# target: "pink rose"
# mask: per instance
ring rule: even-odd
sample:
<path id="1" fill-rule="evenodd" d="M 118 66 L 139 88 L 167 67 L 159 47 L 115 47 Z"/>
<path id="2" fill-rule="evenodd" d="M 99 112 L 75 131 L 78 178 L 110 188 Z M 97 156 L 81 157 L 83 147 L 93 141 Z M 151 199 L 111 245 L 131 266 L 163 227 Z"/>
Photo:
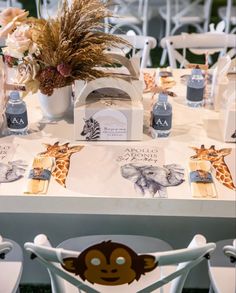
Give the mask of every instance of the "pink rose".
<path id="1" fill-rule="evenodd" d="M 71 66 L 67 64 L 62 63 L 58 65 L 57 66 L 57 70 L 62 76 L 67 77 L 71 75 Z"/>
<path id="2" fill-rule="evenodd" d="M 12 66 L 18 65 L 18 59 L 8 55 L 5 55 L 4 58 L 4 62 L 10 67 L 14 67 Z"/>
<path id="3" fill-rule="evenodd" d="M 14 20 L 16 20 L 20 22 L 24 21 L 27 17 L 29 13 L 30 12 L 26 12 L 26 11 L 19 8 L 11 7 L 4 9 L 0 14 L 0 25 L 4 27 L 5 26 L 9 23 L 13 21 Z"/>
<path id="4" fill-rule="evenodd" d="M 0 38 L 5 37 L 10 33 L 19 25 L 24 21 L 25 21 L 29 13 L 24 10 L 17 8 L 16 8 L 11 7 L 4 10 L 0 13 L 0 24 L 2 27 L 0 30 Z"/>

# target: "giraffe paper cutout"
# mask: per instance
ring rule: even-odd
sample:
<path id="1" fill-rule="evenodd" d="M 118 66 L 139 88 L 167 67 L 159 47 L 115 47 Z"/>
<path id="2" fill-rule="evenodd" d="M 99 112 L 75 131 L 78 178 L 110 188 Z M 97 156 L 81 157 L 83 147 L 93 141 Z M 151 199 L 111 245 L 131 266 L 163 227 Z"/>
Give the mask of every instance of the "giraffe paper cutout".
<path id="1" fill-rule="evenodd" d="M 213 145 L 208 149 L 203 145 L 201 145 L 201 148 L 191 147 L 196 153 L 197 154 L 191 157 L 192 159 L 203 160 L 209 161 L 216 172 L 215 176 L 218 181 L 225 186 L 233 190 L 236 190 L 231 174 L 227 165 L 224 160 L 224 157 L 230 154 L 232 150 L 231 148 L 225 148 L 217 150 L 216 150 L 214 145 Z"/>
<path id="2" fill-rule="evenodd" d="M 46 146 L 47 150 L 44 152 L 40 153 L 40 156 L 45 157 L 53 157 L 55 160 L 55 167 L 52 172 L 52 175 L 58 183 L 64 187 L 66 187 L 66 184 L 65 184 L 69 169 L 70 165 L 70 159 L 71 155 L 82 150 L 84 146 L 78 146 L 80 145 L 69 147 L 69 143 L 66 143 L 62 145 L 59 145 L 59 141 L 53 144 L 55 145 L 45 144 L 44 145 Z"/>

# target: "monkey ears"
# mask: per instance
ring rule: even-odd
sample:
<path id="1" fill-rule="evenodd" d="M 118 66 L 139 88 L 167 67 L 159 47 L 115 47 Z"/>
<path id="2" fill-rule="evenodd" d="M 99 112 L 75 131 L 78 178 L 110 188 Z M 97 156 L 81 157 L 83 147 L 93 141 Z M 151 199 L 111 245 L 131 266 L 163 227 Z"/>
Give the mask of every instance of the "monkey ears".
<path id="1" fill-rule="evenodd" d="M 63 259 L 63 263 L 61 264 L 64 269 L 72 273 L 76 273 L 76 262 L 77 258 L 73 257 L 70 257 Z"/>
<path id="2" fill-rule="evenodd" d="M 144 265 L 145 272 L 149 272 L 153 270 L 157 267 L 158 263 L 155 259 L 155 257 L 150 255 L 143 255 Z"/>

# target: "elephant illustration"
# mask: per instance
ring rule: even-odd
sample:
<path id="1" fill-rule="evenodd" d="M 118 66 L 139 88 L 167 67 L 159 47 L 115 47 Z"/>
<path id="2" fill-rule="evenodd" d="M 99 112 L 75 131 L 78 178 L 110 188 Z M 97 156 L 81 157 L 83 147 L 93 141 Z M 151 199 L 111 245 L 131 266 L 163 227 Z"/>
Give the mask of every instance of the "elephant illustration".
<path id="1" fill-rule="evenodd" d="M 159 166 L 146 165 L 134 164 L 131 163 L 121 166 L 121 175 L 125 178 L 133 182 L 134 182 L 134 187 L 136 191 L 144 195 L 150 195 L 154 197 L 158 191 L 159 197 L 167 197 L 166 189 L 167 187 L 180 185 L 184 180 L 184 169 L 180 165 L 174 164 Z"/>
<path id="2" fill-rule="evenodd" d="M 24 174 L 26 170 L 27 166 L 26 162 L 21 160 L 16 161 L 8 162 L 8 164 L 0 163 L 0 183 L 6 183 L 15 181 L 23 177 Z"/>

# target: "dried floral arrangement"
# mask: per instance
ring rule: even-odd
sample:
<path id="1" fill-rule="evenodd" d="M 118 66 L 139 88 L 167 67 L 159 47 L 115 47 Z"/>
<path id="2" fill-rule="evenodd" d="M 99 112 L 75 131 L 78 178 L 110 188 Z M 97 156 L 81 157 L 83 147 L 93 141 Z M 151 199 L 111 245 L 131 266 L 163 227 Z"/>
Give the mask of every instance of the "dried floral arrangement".
<path id="1" fill-rule="evenodd" d="M 118 47 L 126 41 L 114 35 L 108 34 L 102 31 L 104 24 L 104 18 L 111 15 L 107 2 L 98 0 L 72 0 L 70 5 L 64 0 L 61 8 L 55 18 L 43 19 L 28 17 L 29 12 L 16 8 L 9 8 L 3 11 L 0 15 L 0 24 L 2 27 L 0 31 L 0 37 L 6 37 L 6 47 L 3 49 L 4 59 L 8 66 L 16 66 L 17 70 L 17 75 L 16 79 L 17 83 L 25 85 L 27 93 L 31 92 L 35 93 L 39 89 L 43 94 L 52 95 L 54 88 L 58 88 L 70 85 L 75 79 L 88 80 L 106 75 L 100 68 L 105 65 L 112 65 L 114 62 L 105 51 L 108 47 Z"/>

